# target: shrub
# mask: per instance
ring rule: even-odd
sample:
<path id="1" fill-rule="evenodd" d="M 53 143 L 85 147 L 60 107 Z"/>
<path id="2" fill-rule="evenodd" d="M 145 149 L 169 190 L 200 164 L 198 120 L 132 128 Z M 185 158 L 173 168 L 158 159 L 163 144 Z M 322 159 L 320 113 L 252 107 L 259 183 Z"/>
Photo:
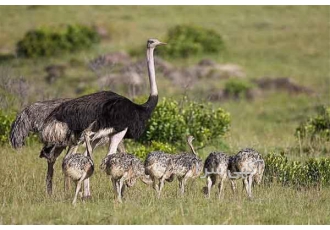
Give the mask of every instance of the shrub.
<path id="1" fill-rule="evenodd" d="M 307 162 L 292 161 L 288 161 L 287 157 L 283 154 L 269 153 L 265 158 L 266 169 L 265 170 L 265 178 L 266 182 L 272 182 L 276 181 L 282 183 L 283 185 L 304 186 L 330 186 L 330 158 L 310 158 Z"/>
<path id="2" fill-rule="evenodd" d="M 0 145 L 1 145 L 9 143 L 9 137 L 10 133 L 11 125 L 15 118 L 14 114 L 7 114 L 2 110 L 0 110 Z"/>
<path id="3" fill-rule="evenodd" d="M 55 55 L 61 52 L 72 52 L 91 47 L 93 43 L 97 43 L 100 39 L 98 33 L 93 29 L 83 25 L 69 25 L 62 29 L 54 30 L 54 28 L 50 28 L 40 29 L 28 31 L 22 40 L 17 43 L 17 51 L 18 55 L 26 57 L 46 57 L 50 56 Z"/>
<path id="4" fill-rule="evenodd" d="M 176 147 L 175 147 L 168 143 L 164 143 L 156 141 L 151 141 L 151 143 L 149 144 L 143 144 L 143 145 L 140 143 L 132 142 L 126 141 L 128 142 L 125 142 L 127 150 L 130 153 L 132 153 L 140 158 L 140 159 L 145 160 L 147 154 L 153 151 L 162 151 L 166 153 L 176 153 L 177 151 Z"/>
<path id="5" fill-rule="evenodd" d="M 202 27 L 186 25 L 180 25 L 170 28 L 164 41 L 167 42 L 167 45 L 161 48 L 156 50 L 162 57 L 169 58 L 184 58 L 195 55 L 204 54 L 218 54 L 223 52 L 225 48 L 223 40 L 221 36 L 216 32 L 214 30 L 202 28 Z M 142 49 L 131 50 L 130 54 L 133 55 L 142 54 Z"/>
<path id="6" fill-rule="evenodd" d="M 152 141 L 156 141 L 164 143 L 169 143 L 174 146 L 181 147 L 186 146 L 186 135 L 193 135 L 195 138 L 195 145 L 201 147 L 211 140 L 223 136 L 229 129 L 230 119 L 230 115 L 221 108 L 213 109 L 211 104 L 198 103 L 184 99 L 180 105 L 178 101 L 164 98 L 157 106 L 147 126 L 146 131 L 140 139 L 140 141 L 144 143 Z"/>
<path id="7" fill-rule="evenodd" d="M 300 137 L 301 138 L 308 138 L 312 140 L 313 140 L 317 138 L 326 139 L 328 142 L 330 139 L 330 107 L 321 106 L 318 110 L 318 114 L 314 117 L 310 118 L 306 121 L 300 124 L 298 128 L 296 130 L 296 136 Z"/>
<path id="8" fill-rule="evenodd" d="M 237 79 L 231 79 L 227 81 L 225 85 L 224 92 L 227 97 L 232 97 L 235 99 L 239 99 L 247 96 L 248 91 L 252 89 L 254 86 L 251 82 L 239 80 Z"/>

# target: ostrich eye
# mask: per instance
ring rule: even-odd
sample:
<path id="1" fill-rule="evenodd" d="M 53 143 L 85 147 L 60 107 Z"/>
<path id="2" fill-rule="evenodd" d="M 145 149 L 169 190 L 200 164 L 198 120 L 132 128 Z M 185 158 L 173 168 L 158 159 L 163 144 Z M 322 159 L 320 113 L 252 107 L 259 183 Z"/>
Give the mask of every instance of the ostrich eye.
<path id="1" fill-rule="evenodd" d="M 152 41 L 149 41 L 150 44 L 154 43 L 154 41 L 150 40 Z"/>

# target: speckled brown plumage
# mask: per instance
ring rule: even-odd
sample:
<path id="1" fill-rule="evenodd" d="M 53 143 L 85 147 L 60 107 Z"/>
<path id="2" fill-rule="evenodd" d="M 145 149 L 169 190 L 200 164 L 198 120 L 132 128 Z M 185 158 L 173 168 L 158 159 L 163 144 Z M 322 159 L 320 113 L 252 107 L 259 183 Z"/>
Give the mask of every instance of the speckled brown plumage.
<path id="1" fill-rule="evenodd" d="M 125 186 L 132 187 L 136 182 L 140 178 L 144 183 L 148 184 L 152 183 L 148 176 L 145 175 L 145 171 L 144 166 L 141 160 L 136 157 L 135 155 L 127 153 L 118 153 L 112 154 L 107 156 L 104 161 L 105 161 L 105 171 L 111 178 L 114 190 L 115 193 L 119 202 L 122 202 L 122 198 L 124 193 Z"/>
<path id="2" fill-rule="evenodd" d="M 246 148 L 241 150 L 235 155 L 230 157 L 229 161 L 228 170 L 229 170 L 228 175 L 231 180 L 234 192 L 236 187 L 234 180 L 237 179 L 243 179 L 243 183 L 245 187 L 247 193 L 250 198 L 252 198 L 252 185 L 253 181 L 260 185 L 265 167 L 265 163 L 261 155 L 255 150 L 251 148 Z"/>
<path id="3" fill-rule="evenodd" d="M 191 136 L 188 136 L 187 140 L 188 144 L 191 149 L 192 153 L 183 153 L 173 156 L 174 172 L 175 176 L 177 177 L 179 181 L 179 185 L 181 192 L 181 194 L 184 194 L 184 189 L 186 181 L 190 178 L 194 179 L 198 177 L 202 172 L 203 168 L 203 164 L 201 159 L 197 156 L 197 154 L 194 149 L 192 144 L 192 140 L 195 139 Z"/>
<path id="4" fill-rule="evenodd" d="M 227 173 L 229 161 L 229 156 L 226 154 L 222 152 L 213 152 L 209 154 L 209 155 L 206 159 L 204 165 L 203 171 L 207 179 L 207 186 L 203 188 L 204 192 L 207 196 L 208 198 L 210 197 L 211 187 L 215 185 L 218 181 L 218 190 L 219 188 L 218 198 L 220 199 L 224 187 L 223 184 L 224 182 L 227 178 Z"/>
<path id="5" fill-rule="evenodd" d="M 75 181 L 77 185 L 76 187 L 76 191 L 74 199 L 72 203 L 75 204 L 76 202 L 77 196 L 80 191 L 81 187 L 83 181 L 87 179 L 93 174 L 94 170 L 94 165 L 93 161 L 91 157 L 92 148 L 90 142 L 90 132 L 86 130 L 83 133 L 85 140 L 87 152 L 86 156 L 80 153 L 76 153 L 77 149 L 78 149 L 78 145 L 70 149 L 67 154 L 64 158 L 62 164 L 62 170 L 65 176 L 65 182 L 67 183 L 68 178 L 70 178 L 74 181 Z"/>
<path id="6" fill-rule="evenodd" d="M 145 166 L 145 173 L 150 176 L 151 179 L 153 183 L 153 188 L 157 191 L 159 199 L 161 192 L 164 185 L 165 181 L 172 182 L 174 178 L 173 169 L 174 169 L 173 160 L 173 155 L 169 154 L 159 151 L 153 151 L 147 155 L 144 166 Z"/>

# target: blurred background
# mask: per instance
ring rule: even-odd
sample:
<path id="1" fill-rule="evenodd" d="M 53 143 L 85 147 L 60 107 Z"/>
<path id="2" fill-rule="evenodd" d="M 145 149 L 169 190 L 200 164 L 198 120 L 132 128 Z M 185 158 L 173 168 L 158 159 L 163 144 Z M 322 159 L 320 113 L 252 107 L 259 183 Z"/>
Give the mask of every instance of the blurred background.
<path id="1" fill-rule="evenodd" d="M 329 104 L 329 6 L 323 6 L 0 6 L 0 105 L 3 113 L 15 112 L 36 101 L 57 98 L 72 98 L 102 90 L 112 90 L 133 100 L 142 101 L 149 93 L 149 86 L 145 56 L 146 42 L 148 38 L 156 38 L 169 44 L 165 47 L 159 47 L 156 51 L 156 74 L 160 97 L 168 97 L 178 101 L 184 97 L 200 103 L 211 102 L 214 107 L 221 107 L 231 114 L 231 130 L 226 137 L 230 146 L 279 146 L 283 148 L 296 144 L 295 130 L 299 124 L 317 113 L 319 108 Z"/>

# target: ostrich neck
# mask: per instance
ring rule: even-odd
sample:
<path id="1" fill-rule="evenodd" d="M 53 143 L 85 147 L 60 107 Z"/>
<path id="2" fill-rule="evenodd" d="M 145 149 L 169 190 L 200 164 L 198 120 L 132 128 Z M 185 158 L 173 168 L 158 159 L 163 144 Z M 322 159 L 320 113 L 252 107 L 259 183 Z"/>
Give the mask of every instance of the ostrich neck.
<path id="1" fill-rule="evenodd" d="M 154 52 L 154 48 L 147 48 L 147 61 L 148 71 L 150 86 L 150 95 L 152 96 L 156 96 L 158 95 L 158 91 L 155 77 L 155 73 L 154 58 L 153 54 Z"/>
<path id="2" fill-rule="evenodd" d="M 193 154 L 197 156 L 197 154 L 194 149 L 192 143 L 188 142 L 189 147 L 190 147 Z"/>

